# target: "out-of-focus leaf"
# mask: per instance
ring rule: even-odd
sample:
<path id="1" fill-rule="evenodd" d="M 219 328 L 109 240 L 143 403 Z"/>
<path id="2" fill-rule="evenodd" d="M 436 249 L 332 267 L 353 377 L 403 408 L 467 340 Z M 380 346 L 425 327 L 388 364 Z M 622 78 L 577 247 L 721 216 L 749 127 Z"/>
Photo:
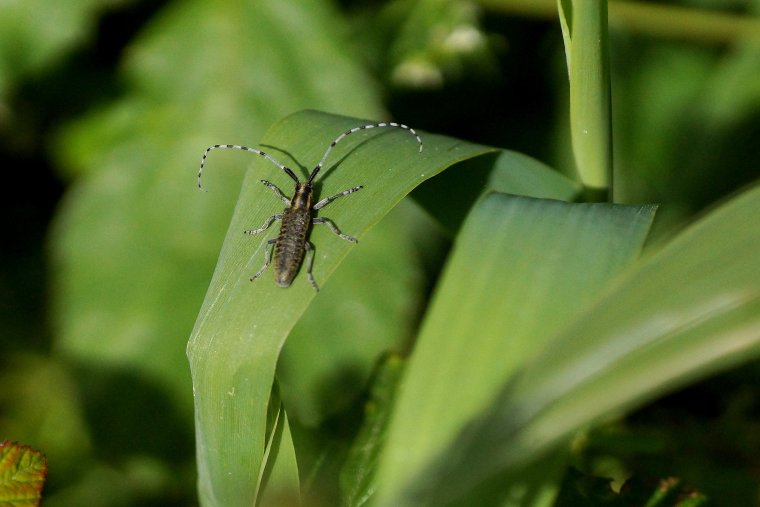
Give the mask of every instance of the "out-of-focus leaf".
<path id="1" fill-rule="evenodd" d="M 195 178 L 203 149 L 214 143 L 255 144 L 267 126 L 288 113 L 306 107 L 319 107 L 372 116 L 381 114 L 369 80 L 349 56 L 336 33 L 342 33 L 338 15 L 324 2 L 210 2 L 193 0 L 168 4 L 128 49 L 123 76 L 128 91 L 120 101 L 66 128 L 57 140 L 57 154 L 71 174 L 81 174 L 64 199 L 53 232 L 54 321 L 58 335 L 57 349 L 85 364 L 100 364 L 140 372 L 167 390 L 189 422 L 192 403 L 184 349 L 217 256 L 245 168 L 251 163 L 251 154 L 215 152 L 208 162 L 207 195 L 198 191 Z"/>
<path id="2" fill-rule="evenodd" d="M 59 480 L 72 478 L 70 474 L 80 460 L 91 448 L 91 437 L 88 431 L 81 396 L 73 376 L 60 360 L 28 354 L 11 354 L 6 356 L 0 370 L 0 398 L 2 434 L 19 441 L 28 442 L 37 448 L 44 449 L 47 458 L 63 467 L 56 474 Z"/>
<path id="3" fill-rule="evenodd" d="M 614 51 L 612 59 L 615 103 L 614 121 L 617 183 L 615 193 L 622 200 L 668 202 L 658 220 L 661 225 L 668 214 L 671 224 L 733 190 L 757 178 L 757 159 L 747 154 L 754 153 L 754 143 L 760 130 L 757 119 L 760 106 L 760 20 L 755 16 L 731 14 L 717 10 L 702 10 L 645 3 L 631 3 L 626 9 L 637 7 L 654 12 L 636 22 L 636 26 L 657 27 L 663 36 L 672 28 L 685 29 L 701 40 L 700 44 L 692 45 L 613 34 Z M 732 42 L 718 49 L 704 45 L 702 28 L 711 26 Z M 611 23 L 616 10 L 614 1 L 610 6 Z M 668 22 L 677 17 L 679 24 Z"/>
<path id="4" fill-rule="evenodd" d="M 708 500 L 707 496 L 702 493 L 691 488 L 686 481 L 676 477 L 670 477 L 657 481 L 647 478 L 635 477 L 625 482 L 622 487 L 613 489 L 610 478 L 585 475 L 570 467 L 565 475 L 560 496 L 555 503 L 556 507 L 572 507 L 584 505 L 592 505 L 602 507 L 628 507 L 632 505 L 639 505 L 645 507 L 697 507 L 705 504 Z"/>
<path id="5" fill-rule="evenodd" d="M 445 82 L 460 80 L 465 73 L 485 73 L 494 70 L 496 63 L 490 37 L 479 24 L 477 8 L 470 1 L 454 0 L 443 2 L 436 0 L 417 0 L 410 2 L 390 2 L 385 11 L 388 25 L 392 26 L 394 32 L 389 53 L 393 65 L 389 72 L 392 80 L 398 85 L 419 88 L 440 88 Z"/>
<path id="6" fill-rule="evenodd" d="M 0 102 L 13 81 L 41 69 L 85 39 L 93 25 L 96 12 L 106 6 L 115 4 L 120 0 L 73 0 L 62 2 L 50 2 L 43 0 L 13 0 L 0 2 Z"/>

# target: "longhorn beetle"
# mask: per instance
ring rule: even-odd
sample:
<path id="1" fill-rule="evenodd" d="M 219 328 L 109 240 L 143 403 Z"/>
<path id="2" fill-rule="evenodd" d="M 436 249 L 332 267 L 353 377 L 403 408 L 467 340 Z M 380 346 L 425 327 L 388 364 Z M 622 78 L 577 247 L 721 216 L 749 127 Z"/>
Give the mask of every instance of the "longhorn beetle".
<path id="1" fill-rule="evenodd" d="M 260 180 L 266 186 L 287 206 L 282 213 L 272 215 L 257 229 L 243 231 L 247 234 L 257 234 L 267 230 L 275 220 L 282 220 L 278 236 L 267 241 L 267 247 L 274 246 L 265 250 L 265 262 L 261 269 L 251 277 L 251 281 L 257 279 L 268 267 L 272 257 L 270 249 L 274 248 L 274 273 L 277 284 L 282 287 L 289 287 L 307 255 L 307 275 L 312 286 L 318 291 L 318 287 L 312 274 L 314 248 L 308 240 L 311 224 L 324 224 L 333 232 L 343 239 L 355 243 L 359 242 L 356 238 L 342 233 L 332 221 L 326 218 L 313 216 L 314 212 L 324 207 L 339 198 L 353 193 L 363 188 L 363 185 L 356 186 L 329 197 L 323 199 L 312 205 L 315 179 L 326 160 L 333 147 L 344 138 L 360 130 L 388 127 L 404 129 L 416 138 L 421 153 L 423 145 L 422 141 L 414 129 L 402 124 L 390 122 L 364 125 L 347 130 L 330 143 L 320 161 L 314 168 L 305 182 L 301 182 L 292 170 L 261 150 L 239 145 L 213 145 L 206 149 L 203 155 L 198 175 L 198 188 L 205 191 L 201 184 L 201 176 L 209 152 L 215 149 L 237 149 L 253 153 L 267 159 L 287 174 L 295 183 L 293 197 L 289 199 L 272 183 L 266 180 Z"/>

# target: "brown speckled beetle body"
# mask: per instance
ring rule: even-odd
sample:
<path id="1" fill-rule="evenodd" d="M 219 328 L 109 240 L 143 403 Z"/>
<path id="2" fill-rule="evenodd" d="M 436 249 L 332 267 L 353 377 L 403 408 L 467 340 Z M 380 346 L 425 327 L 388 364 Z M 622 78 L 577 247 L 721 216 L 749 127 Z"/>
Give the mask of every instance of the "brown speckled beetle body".
<path id="1" fill-rule="evenodd" d="M 345 240 L 356 243 L 357 239 L 342 233 L 332 221 L 326 218 L 313 216 L 315 212 L 338 198 L 345 196 L 360 190 L 363 186 L 356 186 L 324 199 L 312 205 L 314 194 L 313 183 L 333 147 L 345 137 L 360 130 L 375 128 L 390 127 L 405 129 L 415 136 L 422 152 L 422 141 L 415 131 L 405 125 L 396 123 L 377 123 L 353 128 L 338 136 L 328 147 L 322 158 L 312 171 L 305 182 L 301 182 L 292 170 L 261 150 L 239 145 L 213 145 L 204 152 L 198 174 L 198 186 L 202 191 L 201 176 L 208 153 L 212 150 L 222 148 L 243 150 L 262 156 L 276 165 L 295 181 L 295 188 L 293 197 L 289 199 L 272 183 L 266 180 L 260 181 L 287 205 L 282 213 L 271 215 L 259 229 L 243 231 L 247 234 L 258 234 L 266 230 L 276 220 L 281 220 L 281 226 L 278 236 L 267 241 L 265 252 L 265 264 L 250 280 L 256 280 L 268 267 L 272 258 L 271 250 L 274 251 L 273 259 L 275 280 L 280 287 L 289 287 L 297 274 L 305 258 L 307 265 L 306 269 L 309 280 L 314 289 L 318 290 L 312 271 L 314 248 L 308 240 L 312 224 L 325 224 L 336 234 Z"/>

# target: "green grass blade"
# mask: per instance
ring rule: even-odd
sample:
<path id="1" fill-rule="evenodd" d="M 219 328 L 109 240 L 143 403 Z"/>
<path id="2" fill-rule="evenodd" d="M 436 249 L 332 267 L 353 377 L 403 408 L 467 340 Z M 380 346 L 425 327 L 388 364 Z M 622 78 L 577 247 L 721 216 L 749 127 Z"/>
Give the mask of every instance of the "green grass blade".
<path id="1" fill-rule="evenodd" d="M 312 428 L 350 406 L 361 393 L 380 356 L 388 350 L 401 350 L 411 341 L 425 304 L 426 273 L 423 265 L 425 256 L 438 251 L 443 242 L 432 220 L 410 199 L 404 199 L 370 231 L 349 254 L 316 299 L 309 306 L 288 337 L 278 362 L 277 375 L 281 394 L 291 419 Z"/>
<path id="2" fill-rule="evenodd" d="M 760 229 L 752 218 L 760 215 L 760 187 L 755 187 L 693 225 L 660 251 L 643 260 L 614 283 L 584 315 L 561 332 L 541 354 L 532 359 L 515 383 L 504 388 L 488 413 L 470 426 L 427 474 L 438 479 L 425 486 L 445 497 L 466 495 L 472 488 L 498 471 L 518 469 L 570 435 L 604 417 L 619 414 L 685 384 L 760 356 L 760 266 L 756 257 L 760 247 Z M 439 479 L 455 475 L 456 482 Z"/>
<path id="3" fill-rule="evenodd" d="M 403 373 L 406 362 L 398 356 L 391 355 L 383 359 L 377 368 L 369 399 L 365 405 L 363 426 L 353 442 L 351 449 L 344 463 L 340 477 L 342 507 L 363 507 L 369 504 L 375 489 L 375 474 L 380 453 L 386 437 L 388 423 L 390 419 L 399 382 L 403 377 Z"/>
<path id="4" fill-rule="evenodd" d="M 256 478 L 262 465 L 266 433 L 266 417 L 276 364 L 284 340 L 315 295 L 304 274 L 300 274 L 289 289 L 278 288 L 269 271 L 253 284 L 248 280 L 263 264 L 264 243 L 275 231 L 257 236 L 243 235 L 242 230 L 258 227 L 270 214 L 281 211 L 283 205 L 257 180 L 266 178 L 283 187 L 283 192 L 290 193 L 292 181 L 272 164 L 260 157 L 254 157 L 252 168 L 248 173 L 211 284 L 188 345 L 188 351 L 194 387 L 196 432 L 200 487 L 203 505 L 232 507 L 253 504 L 257 495 Z M 419 154 L 416 141 L 408 132 L 397 129 L 381 129 L 356 133 L 335 147 L 318 183 L 320 195 L 329 195 L 359 184 L 366 186 L 362 191 L 330 205 L 320 215 L 332 218 L 342 230 L 359 238 L 419 183 L 457 162 L 487 152 L 492 149 L 441 136 L 422 134 L 426 149 Z M 259 145 L 303 177 L 319 160 L 328 145 L 338 134 L 367 121 L 312 112 L 303 112 L 288 117 L 272 127 Z M 314 276 L 321 285 L 353 245 L 318 226 L 310 238 L 315 247 Z M 198 194 L 199 199 L 212 199 L 215 179 L 225 177 L 215 170 L 210 158 L 204 178 L 209 194 Z"/>
<path id="5" fill-rule="evenodd" d="M 261 471 L 263 479 L 261 497 L 256 505 L 260 507 L 273 507 L 285 505 L 297 504 L 300 498 L 299 472 L 296 457 L 295 449 L 286 412 L 282 404 L 278 403 L 279 407 L 276 411 L 275 419 L 265 448 L 264 461 L 266 465 Z"/>
<path id="6" fill-rule="evenodd" d="M 489 190 L 512 194 L 569 201 L 577 197 L 581 186 L 532 157 L 508 150 L 504 150 L 489 156 L 472 159 L 461 164 L 463 170 L 448 171 L 415 189 L 414 198 L 454 236 L 477 199 Z"/>
<path id="7" fill-rule="evenodd" d="M 378 476 L 379 505 L 443 505 L 442 498 L 427 504 L 418 497 L 406 497 L 403 492 L 431 460 L 449 444 L 467 421 L 481 411 L 523 362 L 534 355 L 551 336 L 574 319 L 579 311 L 595 298 L 608 281 L 633 261 L 638 254 L 651 222 L 654 208 L 603 204 L 575 204 L 494 193 L 482 200 L 467 219 L 458 238 L 444 276 L 422 328 L 410 362 L 390 429 Z M 443 481 L 456 481 L 451 476 Z"/>
<path id="8" fill-rule="evenodd" d="M 610 186 L 612 171 L 612 152 L 609 56 L 609 47 L 607 31 L 607 0 L 558 0 L 560 19 L 564 39 L 570 86 L 570 114 L 572 145 L 578 173 L 583 184 L 589 189 L 596 192 L 606 192 Z"/>
<path id="9" fill-rule="evenodd" d="M 579 184 L 559 173 L 540 161 L 519 152 L 504 150 L 499 154 L 493 170 L 490 174 L 488 188 L 494 191 L 530 197 L 571 201 L 578 197 L 581 189 Z"/>

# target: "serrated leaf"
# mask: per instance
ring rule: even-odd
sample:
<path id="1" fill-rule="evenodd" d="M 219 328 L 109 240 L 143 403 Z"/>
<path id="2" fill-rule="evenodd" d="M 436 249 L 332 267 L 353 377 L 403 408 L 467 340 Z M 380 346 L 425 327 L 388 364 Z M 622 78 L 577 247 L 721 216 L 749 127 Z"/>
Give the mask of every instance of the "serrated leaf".
<path id="1" fill-rule="evenodd" d="M 42 496 L 42 492 L 47 474 L 47 460 L 43 454 L 25 445 L 21 445 L 14 442 L 5 441 L 0 443 L 0 504 L 10 507 L 30 507 L 39 505 Z"/>

